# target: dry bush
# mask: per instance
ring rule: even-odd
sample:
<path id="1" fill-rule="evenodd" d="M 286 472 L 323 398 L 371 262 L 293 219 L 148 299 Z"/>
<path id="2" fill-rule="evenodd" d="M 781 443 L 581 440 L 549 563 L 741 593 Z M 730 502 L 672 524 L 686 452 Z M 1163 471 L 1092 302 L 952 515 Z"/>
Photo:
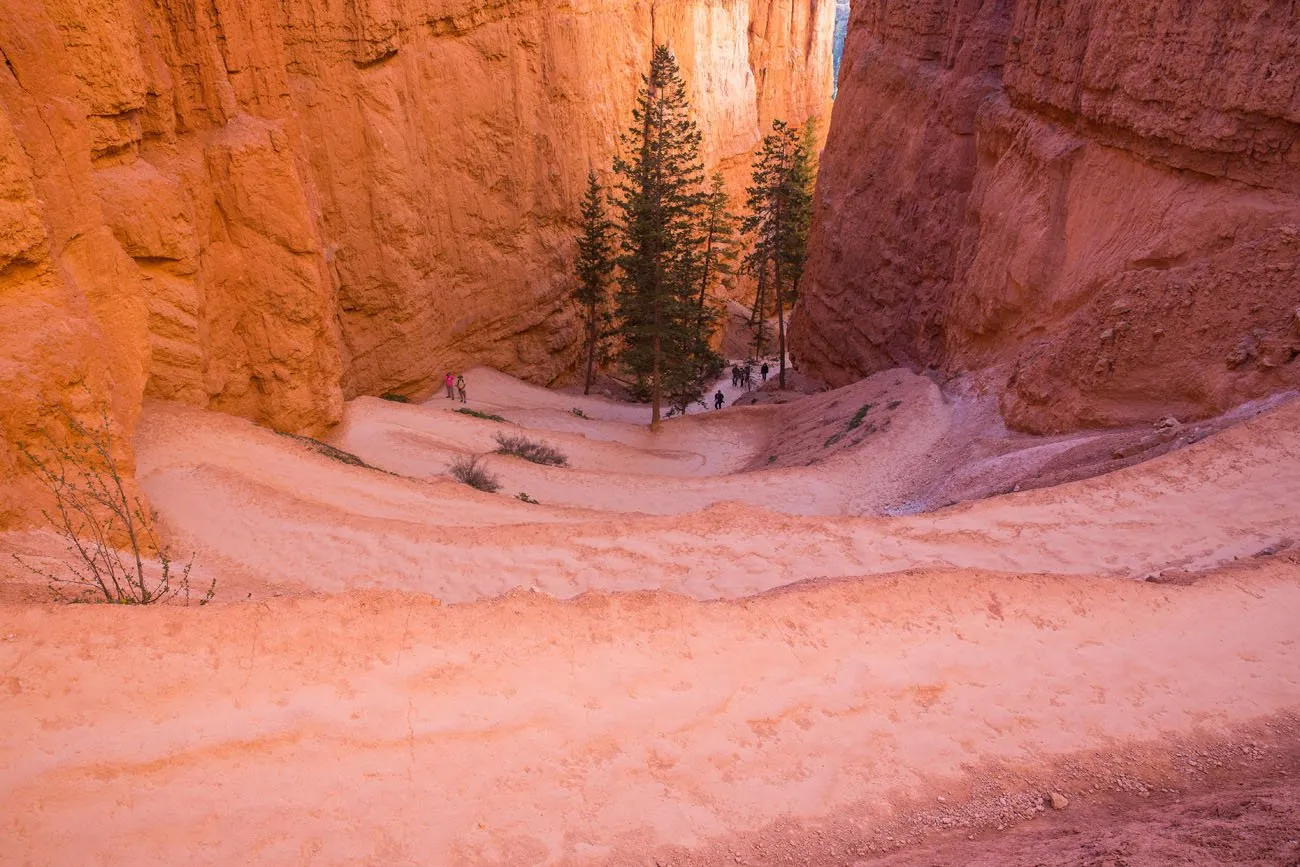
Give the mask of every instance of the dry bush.
<path id="1" fill-rule="evenodd" d="M 498 444 L 497 453 L 514 455 L 534 463 L 562 467 L 567 465 L 567 456 L 556 448 L 544 442 L 532 440 L 522 435 L 497 433 L 494 438 Z"/>
<path id="2" fill-rule="evenodd" d="M 501 487 L 499 479 L 496 475 L 488 471 L 483 464 L 486 455 L 463 455 L 455 458 L 450 465 L 450 472 L 452 476 L 463 483 L 482 491 L 489 493 L 496 493 Z"/>
<path id="3" fill-rule="evenodd" d="M 66 437 L 55 437 L 48 429 L 41 432 L 40 453 L 23 443 L 17 447 L 39 482 L 54 496 L 53 511 L 42 511 L 46 519 L 64 539 L 77 562 L 66 564 L 66 573 L 39 569 L 14 555 L 23 568 L 46 579 L 56 599 L 63 601 L 145 605 L 176 600 L 189 604 L 191 597 L 190 578 L 192 559 L 176 572 L 170 548 L 159 541 L 155 528 L 156 516 L 139 498 L 128 495 L 118 460 L 113 456 L 111 429 L 106 405 L 99 404 L 93 425 L 85 424 L 60 406 L 46 411 L 46 418 L 60 420 L 69 433 Z M 215 593 L 215 579 L 197 602 L 205 605 Z"/>

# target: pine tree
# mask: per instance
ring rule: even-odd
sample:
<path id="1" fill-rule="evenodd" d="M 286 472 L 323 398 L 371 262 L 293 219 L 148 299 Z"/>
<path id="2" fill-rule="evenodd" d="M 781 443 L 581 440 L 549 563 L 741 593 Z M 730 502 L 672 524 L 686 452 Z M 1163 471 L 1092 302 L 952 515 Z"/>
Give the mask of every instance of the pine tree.
<path id="1" fill-rule="evenodd" d="M 609 281 L 614 268 L 613 226 L 605 214 L 602 191 L 593 172 L 589 172 L 587 190 L 582 203 L 581 213 L 582 234 L 578 242 L 578 283 L 572 295 L 581 307 L 584 321 L 586 360 L 584 394 L 588 394 L 593 381 L 596 358 L 609 331 L 608 290 Z"/>
<path id="2" fill-rule="evenodd" d="M 699 154 L 700 133 L 690 115 L 685 85 L 673 55 L 664 45 L 655 45 L 648 75 L 643 77 L 633 114 L 634 124 L 621 138 L 628 157 L 615 160 L 615 170 L 619 177 L 618 222 L 621 243 L 619 287 L 616 296 L 618 332 L 622 339 L 621 359 L 648 392 L 652 407 L 651 429 L 658 427 L 665 397 L 680 406 L 694 392 L 703 393 L 701 381 L 711 356 L 707 343 L 715 319 L 701 315 L 696 295 L 702 270 L 703 250 L 700 234 L 705 198 L 700 194 L 704 171 Z"/>
<path id="3" fill-rule="evenodd" d="M 704 245 L 698 303 L 700 310 L 704 310 L 707 296 L 713 285 L 720 282 L 733 273 L 735 260 L 738 256 L 738 240 L 736 234 L 735 220 L 730 211 L 730 204 L 722 174 L 716 171 L 711 180 L 711 185 L 704 202 L 704 215 L 701 230 Z"/>
<path id="4" fill-rule="evenodd" d="M 748 188 L 747 204 L 750 212 L 743 224 L 745 231 L 754 235 L 754 246 L 748 258 L 749 268 L 759 276 L 760 287 L 770 285 L 774 292 L 778 319 L 779 387 L 786 387 L 786 356 L 785 309 L 788 298 L 791 302 L 804 265 L 814 180 L 813 157 L 816 136 L 809 126 L 802 131 L 779 120 L 774 120 L 772 132 L 765 136 L 758 161 L 754 168 L 752 186 Z M 755 308 L 761 321 L 763 299 L 760 295 Z"/>

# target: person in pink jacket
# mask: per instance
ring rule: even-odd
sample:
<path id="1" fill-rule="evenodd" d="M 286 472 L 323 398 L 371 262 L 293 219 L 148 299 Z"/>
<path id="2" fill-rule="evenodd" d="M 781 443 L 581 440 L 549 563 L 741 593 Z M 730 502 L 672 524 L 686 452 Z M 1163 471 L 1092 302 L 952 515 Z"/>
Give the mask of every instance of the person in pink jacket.
<path id="1" fill-rule="evenodd" d="M 450 399 L 455 399 L 455 379 L 452 373 L 448 372 L 445 377 L 446 398 Z"/>

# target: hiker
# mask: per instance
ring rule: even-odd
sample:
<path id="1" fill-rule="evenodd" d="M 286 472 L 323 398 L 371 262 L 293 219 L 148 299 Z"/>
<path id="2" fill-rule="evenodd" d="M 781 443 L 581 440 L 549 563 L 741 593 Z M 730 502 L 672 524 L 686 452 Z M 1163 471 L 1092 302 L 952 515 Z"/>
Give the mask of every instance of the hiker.
<path id="1" fill-rule="evenodd" d="M 741 374 L 739 366 L 733 363 L 732 370 L 732 383 L 733 387 L 737 387 L 740 383 L 740 378 Z"/>
<path id="2" fill-rule="evenodd" d="M 770 369 L 768 364 L 765 360 L 761 367 L 761 373 L 762 381 L 765 383 L 768 377 Z"/>
<path id="3" fill-rule="evenodd" d="M 445 381 L 446 395 L 447 399 L 454 399 L 455 397 L 454 391 L 455 383 L 455 378 L 451 372 L 447 372 L 445 376 Z"/>
<path id="4" fill-rule="evenodd" d="M 742 369 L 742 375 L 741 382 L 747 391 L 751 390 L 753 385 L 753 370 L 751 364 L 747 362 Z"/>
<path id="5" fill-rule="evenodd" d="M 719 389 L 714 396 L 714 404 L 715 410 L 720 410 L 723 406 L 725 399 L 723 392 Z"/>
<path id="6" fill-rule="evenodd" d="M 459 394 L 460 403 L 467 403 L 467 396 L 466 383 L 463 374 L 456 376 L 455 387 Z"/>

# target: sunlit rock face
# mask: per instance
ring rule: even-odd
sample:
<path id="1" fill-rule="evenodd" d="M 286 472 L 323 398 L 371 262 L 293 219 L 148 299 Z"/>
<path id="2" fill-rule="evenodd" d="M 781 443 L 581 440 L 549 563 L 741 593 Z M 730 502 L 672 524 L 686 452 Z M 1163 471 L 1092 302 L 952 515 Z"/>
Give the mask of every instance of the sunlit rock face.
<path id="1" fill-rule="evenodd" d="M 0 345 L 0 420 L 8 443 L 31 434 L 42 402 L 109 403 L 115 425 L 129 433 L 144 394 L 230 411 L 285 430 L 319 431 L 338 420 L 345 397 L 394 390 L 422 394 L 444 372 L 475 361 L 548 383 L 572 369 L 578 330 L 567 303 L 577 207 L 589 167 L 606 177 L 654 36 L 676 50 L 695 100 L 707 161 L 738 181 L 772 117 L 798 121 L 826 112 L 830 91 L 833 0 L 679 0 L 675 2 L 441 2 L 437 0 L 154 0 L 30 0 L 0 6 Z M 15 455 L 5 450 L 1 485 L 22 487 Z"/>
<path id="2" fill-rule="evenodd" d="M 947 0 L 855 2 L 819 187 L 808 267 L 791 332 L 799 364 L 837 384 L 897 364 L 957 371 L 981 369 L 1002 392 L 1004 413 L 1018 427 L 1046 431 L 1211 413 L 1252 397 L 1300 384 L 1300 49 L 1300 12 L 1293 4 L 1135 0 L 1101 4 L 1089 2 L 968 4 Z"/>

